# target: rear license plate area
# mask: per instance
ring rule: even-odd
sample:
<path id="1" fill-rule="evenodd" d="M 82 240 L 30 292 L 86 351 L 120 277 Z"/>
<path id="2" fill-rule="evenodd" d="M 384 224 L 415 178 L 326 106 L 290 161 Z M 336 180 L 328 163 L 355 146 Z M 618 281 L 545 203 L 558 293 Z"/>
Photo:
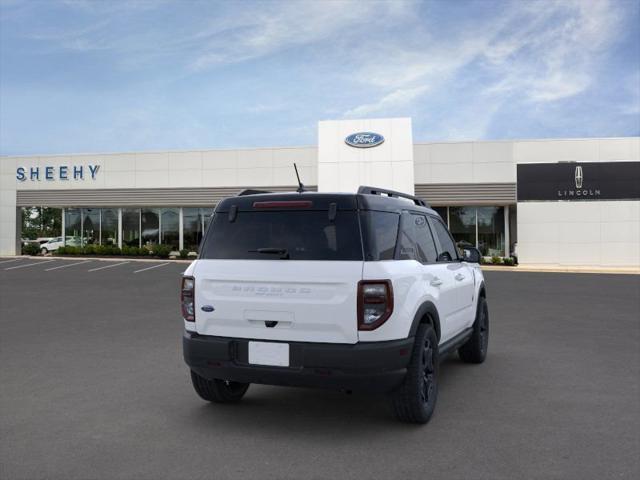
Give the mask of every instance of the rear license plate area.
<path id="1" fill-rule="evenodd" d="M 248 341 L 248 363 L 254 365 L 290 367 L 289 343 L 284 343 L 264 342 Z"/>

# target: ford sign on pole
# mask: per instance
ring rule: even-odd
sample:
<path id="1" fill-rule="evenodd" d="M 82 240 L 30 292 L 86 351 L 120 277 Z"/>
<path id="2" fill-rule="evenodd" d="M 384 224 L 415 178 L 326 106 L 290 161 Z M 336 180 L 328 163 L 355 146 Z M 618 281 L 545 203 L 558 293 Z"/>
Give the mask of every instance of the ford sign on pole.
<path id="1" fill-rule="evenodd" d="M 345 143 L 353 147 L 360 148 L 368 148 L 378 146 L 384 142 L 384 137 L 379 134 L 371 132 L 360 132 L 349 135 L 345 140 Z"/>

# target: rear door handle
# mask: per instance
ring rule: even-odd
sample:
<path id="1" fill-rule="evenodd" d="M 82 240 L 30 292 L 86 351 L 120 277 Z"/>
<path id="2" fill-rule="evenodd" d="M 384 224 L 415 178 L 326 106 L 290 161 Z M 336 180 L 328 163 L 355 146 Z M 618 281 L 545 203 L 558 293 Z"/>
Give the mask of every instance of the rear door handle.
<path id="1" fill-rule="evenodd" d="M 443 282 L 437 277 L 435 277 L 431 280 L 430 285 L 436 287 L 442 285 Z"/>
<path id="2" fill-rule="evenodd" d="M 458 281 L 461 281 L 465 279 L 465 276 L 463 274 L 459 273 L 457 274 L 456 274 L 454 278 Z"/>

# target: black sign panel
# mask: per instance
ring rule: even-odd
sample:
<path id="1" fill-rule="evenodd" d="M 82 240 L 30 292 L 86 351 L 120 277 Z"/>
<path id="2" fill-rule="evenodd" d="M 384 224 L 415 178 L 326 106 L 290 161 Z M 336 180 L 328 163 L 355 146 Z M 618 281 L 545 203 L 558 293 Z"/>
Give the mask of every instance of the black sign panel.
<path id="1" fill-rule="evenodd" d="M 547 201 L 552 200 L 573 201 L 596 200 L 640 200 L 640 161 L 622 161 L 620 162 L 584 162 L 521 164 L 517 165 L 517 201 Z"/>

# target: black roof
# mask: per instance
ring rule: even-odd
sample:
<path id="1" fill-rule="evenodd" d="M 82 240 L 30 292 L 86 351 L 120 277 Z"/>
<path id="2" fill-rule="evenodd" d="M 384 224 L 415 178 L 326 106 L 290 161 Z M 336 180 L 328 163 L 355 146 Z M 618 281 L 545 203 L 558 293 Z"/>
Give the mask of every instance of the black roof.
<path id="1" fill-rule="evenodd" d="M 256 191 L 244 191 L 237 196 L 223 199 L 216 207 L 216 212 L 228 212 L 233 205 L 240 211 L 254 211 L 254 202 L 302 201 L 309 201 L 313 203 L 308 210 L 328 210 L 331 203 L 335 203 L 337 210 L 372 210 L 399 213 L 404 210 L 408 210 L 438 215 L 426 203 L 415 197 L 406 198 L 369 193 L 338 193 L 310 192 L 306 191 L 301 193 L 291 192 L 253 193 Z M 376 188 L 376 192 L 383 193 L 388 191 Z M 368 189 L 373 187 L 363 187 Z"/>

